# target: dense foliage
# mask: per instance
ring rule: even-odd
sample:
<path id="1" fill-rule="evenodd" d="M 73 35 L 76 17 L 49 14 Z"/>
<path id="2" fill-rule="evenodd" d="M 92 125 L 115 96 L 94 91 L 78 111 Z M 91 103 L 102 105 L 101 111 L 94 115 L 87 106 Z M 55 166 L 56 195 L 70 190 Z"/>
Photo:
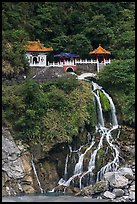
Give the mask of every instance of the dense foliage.
<path id="1" fill-rule="evenodd" d="M 21 72 L 27 70 L 25 61 L 23 57 L 23 46 L 27 40 L 34 40 L 38 39 L 43 43 L 45 47 L 53 47 L 53 52 L 48 55 L 53 55 L 54 52 L 67 51 L 77 53 L 82 57 L 90 58 L 91 57 L 88 53 L 93 49 L 97 48 L 98 44 L 101 43 L 104 48 L 109 49 L 115 58 L 120 59 L 125 59 L 130 56 L 134 56 L 134 50 L 135 24 L 134 20 L 135 16 L 135 2 L 2 2 L 2 34 L 3 38 L 2 42 L 3 50 L 3 75 L 12 77 L 17 75 Z"/>
<path id="2" fill-rule="evenodd" d="M 114 100 L 117 107 L 117 109 L 122 115 L 123 122 L 127 124 L 134 125 L 135 123 L 135 63 L 134 59 L 130 59 L 126 60 L 115 60 L 109 65 L 105 67 L 103 71 L 99 73 L 99 82 L 103 87 L 103 88 L 109 92 Z"/>
<path id="3" fill-rule="evenodd" d="M 29 70 L 28 65 L 24 57 L 24 46 L 27 41 L 39 39 L 43 43 L 45 47 L 53 47 L 53 52 L 49 54 L 48 59 L 52 59 L 53 54 L 63 51 L 67 51 L 79 54 L 81 58 L 90 58 L 89 52 L 97 47 L 100 42 L 103 47 L 111 52 L 112 62 L 103 69 L 99 74 L 99 78 L 98 83 L 102 85 L 105 90 L 112 96 L 118 111 L 122 116 L 123 122 L 131 125 L 135 124 L 135 34 L 135 2 L 2 2 L 2 75 L 7 79 L 11 79 Z M 83 125 L 84 121 L 89 117 L 89 113 L 93 114 L 92 105 L 89 105 L 88 112 L 86 111 L 87 107 L 84 97 L 90 98 L 90 93 L 81 91 L 76 81 L 72 80 L 60 79 L 60 81 L 41 85 L 32 81 L 21 84 L 9 86 L 3 86 L 3 123 L 9 126 L 12 124 L 17 131 L 28 140 L 29 137 L 38 137 L 45 134 L 50 138 L 61 137 L 71 138 L 72 134 L 77 134 L 79 125 Z M 104 109 L 108 109 L 107 103 L 103 103 Z M 55 128 L 51 129 L 51 124 Z M 26 128 L 27 132 L 23 132 Z"/>
<path id="4" fill-rule="evenodd" d="M 93 103 L 93 99 L 91 91 L 91 87 L 88 83 L 80 82 L 72 77 L 65 78 L 65 86 L 61 88 L 61 83 L 64 79 L 59 79 L 54 82 L 46 83 L 41 84 L 32 80 L 26 80 L 23 84 L 17 85 L 8 86 L 4 86 L 2 99 L 3 109 L 3 124 L 9 127 L 12 127 L 16 134 L 16 138 L 21 139 L 28 144 L 37 143 L 41 142 L 43 145 L 47 142 L 61 142 L 66 141 L 70 142 L 72 140 L 73 136 L 77 136 L 80 128 L 84 128 L 86 124 L 95 127 L 95 112 Z"/>

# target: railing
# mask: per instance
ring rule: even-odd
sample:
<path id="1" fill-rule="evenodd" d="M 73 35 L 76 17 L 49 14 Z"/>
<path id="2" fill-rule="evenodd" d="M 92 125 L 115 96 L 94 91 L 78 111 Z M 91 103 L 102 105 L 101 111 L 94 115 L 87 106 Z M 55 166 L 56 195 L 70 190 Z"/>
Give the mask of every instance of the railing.
<path id="1" fill-rule="evenodd" d="M 49 63 L 48 61 L 48 66 L 54 66 L 52 67 L 56 66 L 58 67 L 69 66 L 73 66 L 79 64 L 100 64 L 98 60 L 94 60 L 90 59 L 91 60 L 84 59 L 86 60 L 78 59 L 80 60 L 76 59 L 74 60 L 76 61 L 68 60 L 67 60 L 63 62 L 55 62 Z M 106 65 L 106 64 L 110 64 L 110 59 L 108 60 L 103 60 L 105 61 L 100 63 Z"/>

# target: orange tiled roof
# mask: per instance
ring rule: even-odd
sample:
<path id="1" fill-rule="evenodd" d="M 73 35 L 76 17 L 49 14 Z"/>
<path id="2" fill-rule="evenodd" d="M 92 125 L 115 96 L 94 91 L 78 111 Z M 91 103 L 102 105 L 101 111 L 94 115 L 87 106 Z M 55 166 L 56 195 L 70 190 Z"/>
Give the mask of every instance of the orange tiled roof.
<path id="1" fill-rule="evenodd" d="M 101 44 L 98 45 L 100 46 L 96 49 L 88 53 L 91 54 L 112 54 L 110 52 L 105 50 L 105 49 L 101 47 Z"/>
<path id="2" fill-rule="evenodd" d="M 53 51 L 53 48 L 52 47 L 48 48 L 43 47 L 40 42 L 39 40 L 37 41 L 28 41 L 28 42 L 25 46 L 26 51 L 33 51 L 44 52 Z"/>

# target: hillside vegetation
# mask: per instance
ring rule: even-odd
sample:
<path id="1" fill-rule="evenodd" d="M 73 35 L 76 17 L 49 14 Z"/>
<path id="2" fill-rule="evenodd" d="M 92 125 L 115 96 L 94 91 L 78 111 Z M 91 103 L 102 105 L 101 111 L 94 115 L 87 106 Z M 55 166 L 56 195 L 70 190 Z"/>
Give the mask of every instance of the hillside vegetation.
<path id="1" fill-rule="evenodd" d="M 123 60 L 134 57 L 135 29 L 135 2 L 2 2 L 2 33 L 3 41 L 2 39 L 3 53 L 3 72 L 6 76 L 10 75 L 14 76 L 27 69 L 23 53 L 24 49 L 23 48 L 27 40 L 35 40 L 39 39 L 45 47 L 53 47 L 54 52 L 50 53 L 49 59 L 52 59 L 53 53 L 62 51 L 67 52 L 67 51 L 77 53 L 82 57 L 90 57 L 88 52 L 98 47 L 99 43 L 101 43 L 103 47 L 111 52 L 113 58 Z"/>
<path id="2" fill-rule="evenodd" d="M 55 81 L 47 83 L 39 83 L 32 80 L 27 80 L 19 85 L 3 86 L 2 105 L 3 103 L 3 125 L 8 127 L 16 133 L 16 139 L 22 139 L 25 143 L 33 145 L 40 142 L 43 146 L 46 143 L 67 142 L 71 142 L 73 137 L 73 136 L 77 136 L 80 130 L 85 128 L 85 125 L 90 125 L 91 127 L 95 127 L 96 121 L 95 112 L 93 102 L 93 98 L 91 90 L 91 85 L 87 83 L 79 81 L 69 75 L 68 78 L 61 78 Z"/>
<path id="3" fill-rule="evenodd" d="M 110 94 L 113 99 L 116 106 L 117 112 L 120 116 L 122 123 L 133 126 L 135 125 L 135 2 L 2 2 L 2 75 L 4 79 L 11 80 L 23 73 L 27 73 L 30 69 L 24 55 L 24 45 L 29 40 L 33 41 L 39 39 L 45 47 L 53 47 L 53 52 L 48 54 L 48 60 L 53 60 L 53 54 L 63 51 L 66 52 L 71 52 L 79 54 L 81 58 L 90 58 L 89 51 L 97 48 L 99 43 L 106 49 L 112 53 L 112 63 L 106 66 L 99 74 L 99 78 L 97 82 Z M 10 127 L 18 133 L 16 137 L 23 138 L 25 142 L 32 141 L 35 137 L 36 141 L 39 137 L 41 141 L 63 140 L 71 140 L 73 136 L 78 134 L 79 128 L 86 124 L 95 126 L 95 120 L 92 96 L 90 88 L 87 86 L 77 82 L 74 78 L 70 79 L 65 78 L 57 82 L 41 84 L 37 82 L 27 80 L 18 84 L 6 83 L 3 81 L 2 105 L 3 111 L 3 125 Z"/>

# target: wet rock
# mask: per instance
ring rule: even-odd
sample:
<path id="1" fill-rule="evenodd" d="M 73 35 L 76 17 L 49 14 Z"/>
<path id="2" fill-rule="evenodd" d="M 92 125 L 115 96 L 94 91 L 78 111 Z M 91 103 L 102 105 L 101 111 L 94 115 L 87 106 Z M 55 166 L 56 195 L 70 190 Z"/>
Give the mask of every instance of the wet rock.
<path id="1" fill-rule="evenodd" d="M 108 189 L 108 182 L 106 181 L 102 181 L 104 180 L 96 182 L 93 186 L 93 189 L 94 193 L 98 193 L 103 192 Z"/>
<path id="2" fill-rule="evenodd" d="M 124 194 L 125 196 L 129 196 L 129 192 L 128 189 L 124 189 Z"/>
<path id="3" fill-rule="evenodd" d="M 124 190 L 120 189 L 113 189 L 112 193 L 115 194 L 115 197 L 120 197 L 124 195 Z"/>
<path id="4" fill-rule="evenodd" d="M 114 173 L 115 172 L 106 172 L 103 177 L 103 179 L 109 181 L 109 180 L 112 176 Z"/>
<path id="5" fill-rule="evenodd" d="M 110 186 L 114 188 L 123 188 L 127 186 L 128 184 L 128 179 L 120 174 L 121 173 L 116 172 L 112 172 L 112 174 L 106 174 L 109 176 L 104 175 L 106 176 L 104 176 L 105 180 L 109 181 Z"/>
<path id="6" fill-rule="evenodd" d="M 121 196 L 123 197 L 119 198 L 119 202 L 130 202 L 129 196 Z"/>
<path id="7" fill-rule="evenodd" d="M 130 151 L 131 156 L 135 157 L 135 145 L 130 145 L 128 151 L 129 149 L 129 153 Z"/>
<path id="8" fill-rule="evenodd" d="M 129 189 L 129 191 L 135 191 L 135 184 L 133 185 L 131 185 Z"/>
<path id="9" fill-rule="evenodd" d="M 128 179 L 134 179 L 134 177 L 133 172 L 131 168 L 123 167 L 122 167 L 118 169 L 118 172 L 122 175 L 126 177 Z"/>
<path id="10" fill-rule="evenodd" d="M 73 188 L 71 186 L 67 186 L 59 185 L 54 188 L 54 192 L 58 193 L 62 192 L 63 193 L 73 194 Z"/>
<path id="11" fill-rule="evenodd" d="M 110 191 L 106 191 L 106 193 L 105 191 L 103 195 L 104 197 L 105 198 L 114 199 L 116 197 L 115 194 L 111 193 Z"/>
<path id="12" fill-rule="evenodd" d="M 132 181 L 131 185 L 135 185 L 135 181 Z"/>
<path id="13" fill-rule="evenodd" d="M 75 195 L 80 195 L 87 196 L 92 195 L 98 193 L 104 192 L 104 191 L 108 190 L 108 182 L 106 181 L 102 181 L 104 180 L 96 182 L 93 186 L 91 185 L 84 188 L 78 193 Z"/>
<path id="14" fill-rule="evenodd" d="M 78 193 L 79 192 L 79 188 L 75 187 L 71 190 L 73 190 L 73 193 Z"/>
<path id="15" fill-rule="evenodd" d="M 135 200 L 135 192 L 131 191 L 129 193 L 129 199 L 134 200 Z"/>

